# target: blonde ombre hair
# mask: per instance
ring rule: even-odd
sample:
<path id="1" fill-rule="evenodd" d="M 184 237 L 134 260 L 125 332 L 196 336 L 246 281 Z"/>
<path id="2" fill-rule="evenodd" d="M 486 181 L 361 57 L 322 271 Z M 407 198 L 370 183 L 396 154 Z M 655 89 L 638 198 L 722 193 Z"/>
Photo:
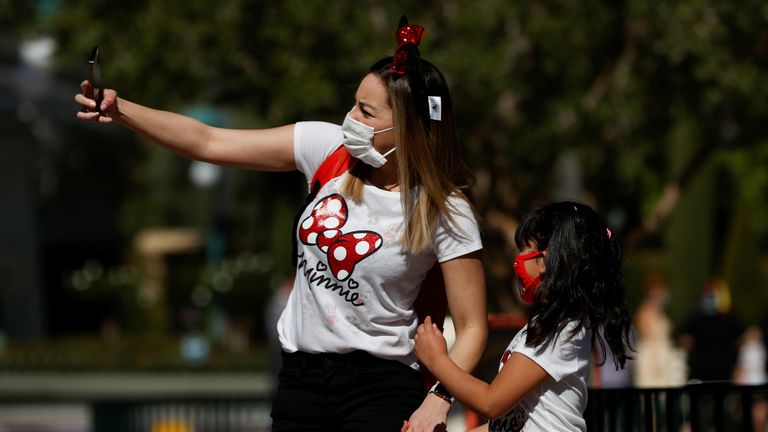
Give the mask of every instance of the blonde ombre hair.
<path id="1" fill-rule="evenodd" d="M 419 59 L 417 75 L 410 71 L 407 76 L 395 77 L 390 71 L 392 57 L 377 61 L 368 72 L 379 77 L 387 89 L 387 97 L 392 110 L 398 168 L 398 180 L 405 223 L 402 241 L 406 250 L 411 253 L 417 253 L 425 250 L 431 245 L 435 228 L 440 217 L 446 218 L 461 235 L 465 234 L 456 223 L 452 214 L 455 210 L 448 200 L 452 194 L 470 203 L 464 191 L 468 189 L 472 175 L 462 159 L 455 128 L 452 103 L 446 81 L 438 69 L 426 60 Z M 343 193 L 355 201 L 360 202 L 363 196 L 363 186 L 372 168 L 366 164 L 355 160 L 343 185 Z M 441 96 L 441 121 L 436 121 L 429 118 L 427 96 Z M 412 84 L 414 78 L 423 82 Z"/>

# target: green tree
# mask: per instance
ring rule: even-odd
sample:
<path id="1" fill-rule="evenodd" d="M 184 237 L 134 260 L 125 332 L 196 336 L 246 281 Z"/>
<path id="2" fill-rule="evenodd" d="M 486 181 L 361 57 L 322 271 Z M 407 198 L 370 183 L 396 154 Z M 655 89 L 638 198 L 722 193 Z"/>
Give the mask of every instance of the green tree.
<path id="1" fill-rule="evenodd" d="M 58 64 L 62 71 L 78 71 L 91 46 L 98 43 L 103 49 L 106 82 L 127 98 L 174 111 L 194 105 L 214 105 L 229 113 L 227 127 L 261 127 L 308 119 L 339 121 L 349 105 L 362 71 L 377 58 L 392 53 L 394 24 L 402 12 L 427 27 L 422 53 L 441 67 L 452 86 L 462 142 L 478 180 L 473 192 L 486 227 L 486 245 L 492 301 L 498 309 L 512 306 L 510 260 L 515 251 L 510 241 L 516 218 L 534 205 L 564 196 L 561 177 L 570 165 L 573 198 L 589 201 L 609 218 L 625 240 L 629 255 L 651 248 L 663 256 L 665 270 L 680 305 L 674 312 L 679 318 L 707 276 L 724 273 L 732 283 L 737 307 L 749 296 L 765 306 L 766 279 L 755 259 L 748 267 L 732 265 L 742 252 L 731 236 L 744 236 L 741 226 L 750 226 L 751 250 L 764 254 L 768 229 L 768 145 L 763 126 L 768 107 L 768 4 L 757 0 L 735 3 L 701 0 L 646 2 L 642 0 L 520 3 L 495 0 L 472 2 L 426 0 L 415 6 L 404 2 L 330 2 L 230 0 L 214 4 L 200 0 L 171 0 L 112 3 L 90 0 L 63 3 L 42 27 L 59 40 Z M 301 178 L 239 172 L 235 174 L 235 226 L 247 238 L 238 247 L 279 250 L 278 262 L 288 263 L 289 209 L 300 201 Z M 189 223 L 193 209 L 173 212 L 169 196 L 185 196 L 184 161 L 148 145 L 135 193 L 130 229 L 149 224 Z M 633 280 L 630 288 L 640 289 L 640 280 Z"/>

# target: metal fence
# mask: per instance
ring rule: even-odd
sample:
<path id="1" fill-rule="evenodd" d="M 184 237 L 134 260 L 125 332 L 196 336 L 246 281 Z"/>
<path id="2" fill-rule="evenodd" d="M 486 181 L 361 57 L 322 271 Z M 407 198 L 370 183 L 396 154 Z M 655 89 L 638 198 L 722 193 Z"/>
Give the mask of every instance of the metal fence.
<path id="1" fill-rule="evenodd" d="M 740 431 L 749 432 L 766 431 L 766 418 L 768 385 L 752 386 L 742 386 L 724 382 L 709 382 L 711 383 L 691 384 L 677 388 L 629 389 L 592 389 L 589 393 L 589 401 L 585 414 L 588 430 L 598 432 L 623 431 L 627 432 L 642 431 L 708 431 L 725 432 Z"/>
<path id="2" fill-rule="evenodd" d="M 764 414 L 768 405 L 768 386 L 742 386 L 724 383 L 691 384 L 680 388 L 628 389 L 591 389 L 585 417 L 589 431 L 599 432 L 704 431 L 726 432 L 741 431 L 747 432 L 765 431 Z M 154 400 L 98 402 L 92 405 L 93 432 L 129 432 L 140 431 L 163 432 L 224 431 L 267 431 L 269 420 L 262 400 L 229 398 L 216 400 L 199 399 L 170 401 Z"/>

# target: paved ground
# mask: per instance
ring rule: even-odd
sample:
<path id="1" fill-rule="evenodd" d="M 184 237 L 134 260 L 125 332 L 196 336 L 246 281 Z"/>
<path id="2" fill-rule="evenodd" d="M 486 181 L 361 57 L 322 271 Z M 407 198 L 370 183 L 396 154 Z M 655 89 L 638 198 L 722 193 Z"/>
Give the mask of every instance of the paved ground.
<path id="1" fill-rule="evenodd" d="M 7 404 L 0 406 L 0 432 L 89 432 L 90 412 L 88 406 L 83 404 L 72 404 L 58 403 L 56 404 Z"/>
<path id="2" fill-rule="evenodd" d="M 177 422 L 179 416 L 195 421 L 218 421 L 224 416 L 237 415 L 237 423 L 247 423 L 252 431 L 267 430 L 269 423 L 269 400 L 274 384 L 270 378 L 261 374 L 161 373 L 124 374 L 116 373 L 1 373 L 0 378 L 0 432 L 92 432 L 92 410 L 89 402 L 101 402 L 128 401 L 129 405 L 119 407 L 135 425 L 136 431 L 167 430 L 184 431 L 184 428 L 157 427 Z M 161 402 L 148 405 L 135 404 L 131 401 L 154 400 L 202 400 L 206 401 L 227 400 L 232 398 L 250 402 L 216 404 L 199 402 L 182 404 Z M 228 424 L 234 423 L 225 418 Z"/>
<path id="3" fill-rule="evenodd" d="M 0 432 L 91 432 L 90 417 L 90 410 L 87 405 L 75 404 L 25 404 L 19 405 L 13 404 L 0 406 Z M 449 418 L 447 431 L 465 431 L 463 412 L 457 405 Z M 269 430 L 267 419 L 263 417 L 254 428 L 265 431 Z"/>
<path id="4" fill-rule="evenodd" d="M 145 398 L 158 400 L 205 396 L 211 398 L 248 395 L 260 401 L 246 406 L 220 409 L 209 405 L 187 405 L 160 403 L 137 408 L 132 415 L 150 426 L 137 426 L 137 430 L 190 431 L 194 429 L 179 426 L 179 421 L 174 420 L 174 413 L 191 412 L 199 419 L 221 418 L 222 414 L 236 419 L 241 426 L 231 429 L 269 432 L 269 398 L 273 384 L 270 380 L 262 375 L 248 374 L 80 374 L 58 374 L 52 373 L 24 374 L 0 373 L 0 432 L 92 432 L 92 420 L 91 405 L 80 401 L 141 400 Z M 463 411 L 457 403 L 448 421 L 448 432 L 465 431 Z M 215 410 L 213 414 L 205 414 L 209 410 Z"/>

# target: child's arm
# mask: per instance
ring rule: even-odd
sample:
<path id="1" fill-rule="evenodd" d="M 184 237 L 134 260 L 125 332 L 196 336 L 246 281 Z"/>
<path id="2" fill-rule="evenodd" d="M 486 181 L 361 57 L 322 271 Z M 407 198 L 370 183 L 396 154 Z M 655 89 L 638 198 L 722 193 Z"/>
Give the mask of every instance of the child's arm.
<path id="1" fill-rule="evenodd" d="M 520 353 L 513 353 L 494 380 L 488 384 L 459 368 L 447 355 L 445 339 L 428 316 L 424 323 L 417 328 L 415 352 L 421 361 L 458 401 L 463 405 L 488 418 L 496 418 L 505 414 L 511 409 L 529 392 L 550 376 L 538 364 Z"/>

